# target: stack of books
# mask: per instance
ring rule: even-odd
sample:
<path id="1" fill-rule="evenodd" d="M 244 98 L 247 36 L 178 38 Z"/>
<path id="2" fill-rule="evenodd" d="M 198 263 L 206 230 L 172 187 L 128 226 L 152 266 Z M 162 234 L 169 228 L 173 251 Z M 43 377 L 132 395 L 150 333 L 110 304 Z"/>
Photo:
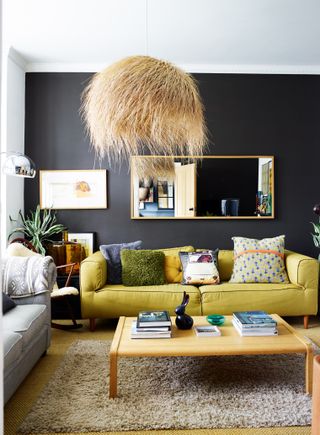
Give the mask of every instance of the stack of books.
<path id="1" fill-rule="evenodd" d="M 162 338 L 171 338 L 171 319 L 167 311 L 142 311 L 137 315 L 137 320 L 132 322 L 131 334 L 131 338 L 135 339 Z"/>
<path id="2" fill-rule="evenodd" d="M 277 326 L 277 322 L 269 315 L 263 311 L 246 311 L 242 312 L 234 312 L 232 322 L 234 326 L 238 333 L 242 336 L 272 336 L 278 334 Z"/>

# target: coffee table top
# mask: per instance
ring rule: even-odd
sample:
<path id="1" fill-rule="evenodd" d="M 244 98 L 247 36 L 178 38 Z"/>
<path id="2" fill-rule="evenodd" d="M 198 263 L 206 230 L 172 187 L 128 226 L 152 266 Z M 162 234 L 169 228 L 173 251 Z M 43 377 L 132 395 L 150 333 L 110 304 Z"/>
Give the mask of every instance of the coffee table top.
<path id="1" fill-rule="evenodd" d="M 178 330 L 175 325 L 175 317 L 172 317 L 172 337 L 168 339 L 131 339 L 131 331 L 132 321 L 137 319 L 134 317 L 120 317 L 111 347 L 110 353 L 115 353 L 119 356 L 140 356 L 161 357 L 168 356 L 201 356 L 224 355 L 269 354 L 302 353 L 307 353 L 308 349 L 311 348 L 311 343 L 308 341 L 278 315 L 274 314 L 271 316 L 277 321 L 279 335 L 275 336 L 244 337 L 240 336 L 233 326 L 231 321 L 233 316 L 226 316 L 224 325 L 219 327 L 221 331 L 221 336 L 215 337 L 201 337 L 197 336 L 194 330 Z M 209 325 L 204 316 L 193 316 L 194 325 Z"/>

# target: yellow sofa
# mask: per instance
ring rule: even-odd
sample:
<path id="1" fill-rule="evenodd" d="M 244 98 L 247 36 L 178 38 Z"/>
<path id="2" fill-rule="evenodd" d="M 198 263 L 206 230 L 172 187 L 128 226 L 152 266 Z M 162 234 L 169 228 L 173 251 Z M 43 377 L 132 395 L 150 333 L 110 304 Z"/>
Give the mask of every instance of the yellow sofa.
<path id="1" fill-rule="evenodd" d="M 107 284 L 107 267 L 106 260 L 99 251 L 86 258 L 81 264 L 80 273 L 80 291 L 82 318 L 90 318 L 90 328 L 94 331 L 96 318 L 116 318 L 120 316 L 136 316 L 140 310 L 163 309 L 168 310 L 173 316 L 175 307 L 180 304 L 184 290 L 191 296 L 187 309 L 188 314 L 193 315 L 223 314 L 228 315 L 236 311 L 253 310 L 257 309 L 285 316 L 304 316 L 304 326 L 308 328 L 308 316 L 317 314 L 318 308 L 318 290 L 319 264 L 316 259 L 290 251 L 285 251 L 285 263 L 290 283 L 284 284 L 258 284 L 254 283 L 246 284 L 229 283 L 233 267 L 233 250 L 220 250 L 218 258 L 221 284 L 217 285 L 205 285 L 201 286 L 181 285 L 182 272 L 178 255 L 179 248 L 160 249 L 165 253 L 165 272 L 167 281 L 167 285 L 153 286 L 129 287 L 121 285 L 113 285 Z M 193 247 L 183 247 L 189 250 Z"/>

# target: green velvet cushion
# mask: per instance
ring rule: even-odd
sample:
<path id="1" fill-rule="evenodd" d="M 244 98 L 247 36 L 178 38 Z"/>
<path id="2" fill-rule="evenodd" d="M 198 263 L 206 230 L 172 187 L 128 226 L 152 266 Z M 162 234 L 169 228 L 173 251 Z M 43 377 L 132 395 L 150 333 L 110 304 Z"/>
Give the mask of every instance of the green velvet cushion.
<path id="1" fill-rule="evenodd" d="M 166 283 L 164 268 L 165 253 L 159 251 L 145 250 L 129 250 L 123 249 L 121 252 L 122 274 L 122 279 L 123 285 L 128 286 L 162 285 Z"/>

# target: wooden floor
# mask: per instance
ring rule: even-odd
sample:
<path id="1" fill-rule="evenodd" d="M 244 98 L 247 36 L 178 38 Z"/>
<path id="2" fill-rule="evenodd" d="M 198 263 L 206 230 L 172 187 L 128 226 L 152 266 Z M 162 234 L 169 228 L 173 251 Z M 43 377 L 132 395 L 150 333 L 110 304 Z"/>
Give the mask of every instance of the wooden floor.
<path id="1" fill-rule="evenodd" d="M 98 321 L 96 331 L 92 333 L 89 330 L 89 325 L 87 321 L 82 321 L 84 327 L 80 329 L 67 331 L 55 329 L 52 330 L 52 344 L 46 356 L 41 359 L 17 391 L 4 408 L 4 435 L 15 435 L 18 427 L 31 407 L 33 402 L 46 384 L 62 359 L 64 354 L 73 341 L 80 339 L 111 339 L 118 321 Z M 199 430 L 187 430 L 179 431 L 177 430 L 122 432 L 121 435 L 145 435 L 149 434 L 156 435 L 244 435 L 310 435 L 311 431 L 310 427 L 288 428 L 235 429 Z M 303 334 L 320 346 L 320 321 L 319 317 L 312 317 L 310 321 L 310 326 L 308 330 L 303 329 L 303 318 L 286 318 L 287 321 L 296 328 L 302 331 Z M 105 432 L 111 435 L 121 434 L 119 432 Z"/>

